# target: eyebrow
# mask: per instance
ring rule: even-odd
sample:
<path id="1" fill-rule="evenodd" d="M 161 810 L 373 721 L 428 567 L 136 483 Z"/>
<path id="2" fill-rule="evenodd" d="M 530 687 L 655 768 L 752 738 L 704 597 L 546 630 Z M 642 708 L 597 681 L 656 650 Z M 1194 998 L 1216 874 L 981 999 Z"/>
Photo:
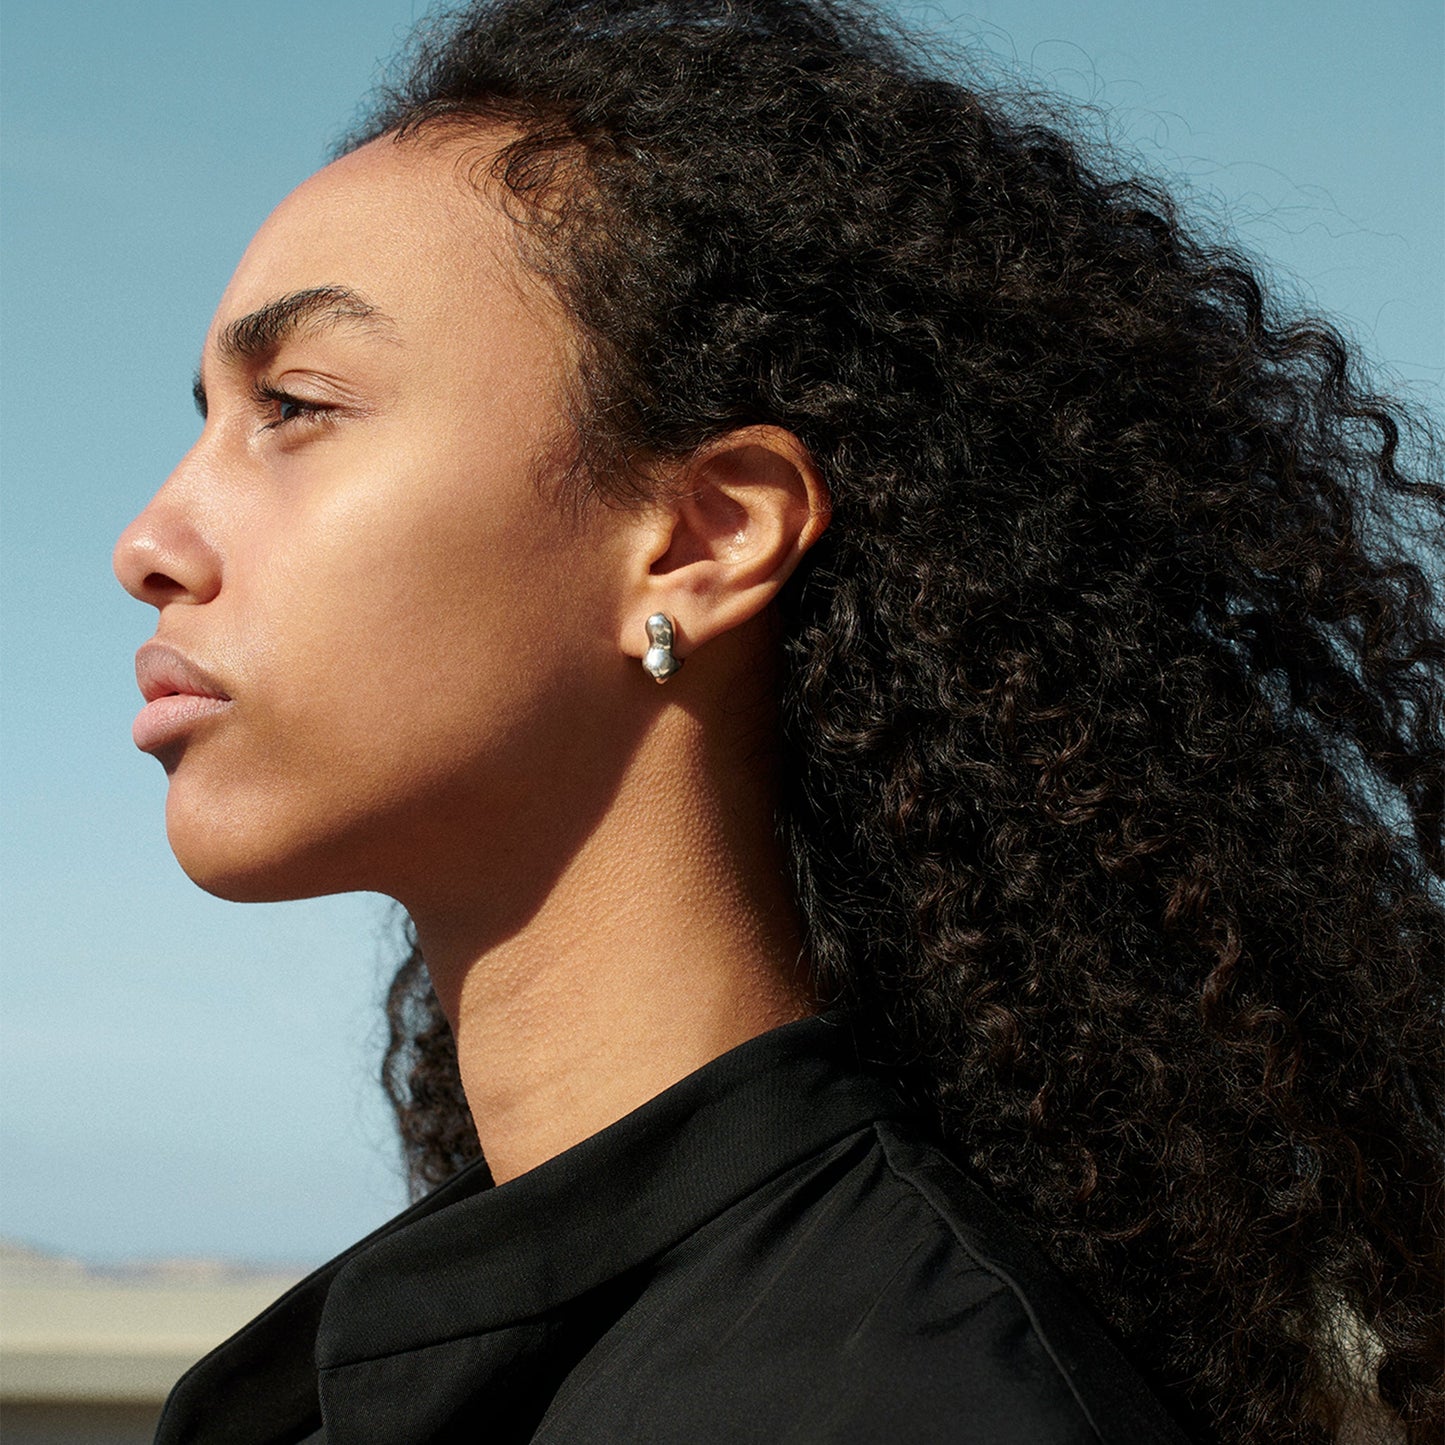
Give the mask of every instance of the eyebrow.
<path id="1" fill-rule="evenodd" d="M 394 332 L 394 322 L 359 293 L 343 286 L 320 286 L 286 294 L 227 324 L 218 335 L 214 348 L 221 360 L 233 365 L 256 361 L 274 352 L 281 344 L 304 330 L 314 334 L 336 325 L 354 325 L 386 335 Z M 198 368 L 192 387 L 193 398 L 203 418 L 206 413 L 206 395 Z"/>

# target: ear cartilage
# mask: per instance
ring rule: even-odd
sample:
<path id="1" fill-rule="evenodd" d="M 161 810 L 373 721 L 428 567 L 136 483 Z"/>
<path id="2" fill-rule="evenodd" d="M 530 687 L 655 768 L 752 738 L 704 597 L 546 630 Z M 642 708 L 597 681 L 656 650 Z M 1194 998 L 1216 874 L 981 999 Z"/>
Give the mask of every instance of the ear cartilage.
<path id="1" fill-rule="evenodd" d="M 648 617 L 645 626 L 650 645 L 642 659 L 642 667 L 659 683 L 663 683 L 681 669 L 682 661 L 673 653 L 674 629 L 672 621 L 666 614 L 658 613 Z"/>

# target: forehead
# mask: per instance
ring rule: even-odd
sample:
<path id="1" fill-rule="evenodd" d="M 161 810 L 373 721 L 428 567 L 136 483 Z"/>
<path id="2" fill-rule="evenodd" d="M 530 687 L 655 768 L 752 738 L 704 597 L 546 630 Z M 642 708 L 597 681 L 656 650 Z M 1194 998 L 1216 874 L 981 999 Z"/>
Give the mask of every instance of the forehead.
<path id="1" fill-rule="evenodd" d="M 515 254 L 512 226 L 494 194 L 472 182 L 498 143 L 483 136 L 466 140 L 428 138 L 397 143 L 385 136 L 326 166 L 293 191 L 266 220 L 246 250 L 222 298 L 211 328 L 211 345 L 228 324 L 287 295 L 319 288 L 343 287 L 355 291 L 398 324 L 403 333 L 454 333 L 487 310 L 524 308 L 535 319 L 544 313 L 559 321 L 554 298 L 521 265 Z"/>

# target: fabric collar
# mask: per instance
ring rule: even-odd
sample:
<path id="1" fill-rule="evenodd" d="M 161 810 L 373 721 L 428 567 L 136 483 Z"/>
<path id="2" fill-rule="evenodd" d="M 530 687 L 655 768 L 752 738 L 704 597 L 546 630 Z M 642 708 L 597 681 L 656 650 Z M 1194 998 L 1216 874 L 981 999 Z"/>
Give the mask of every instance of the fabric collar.
<path id="1" fill-rule="evenodd" d="M 507 1184 L 455 1199 L 377 1240 L 344 1265 L 331 1283 L 317 1338 L 316 1364 L 324 1369 L 536 1318 L 669 1249 L 773 1176 L 871 1122 L 901 1111 L 897 1099 L 878 1081 L 861 1072 L 851 1031 L 827 1016 L 799 1021 L 753 1039 L 703 1067 L 606 1129 Z"/>
<path id="2" fill-rule="evenodd" d="M 875 1121 L 906 1112 L 898 1097 L 860 1062 L 852 1032 L 837 1015 L 825 1015 L 792 1023 L 750 1040 L 708 1064 L 594 1136 L 499 1188 L 479 1161 L 295 1286 L 258 1318 L 192 1368 L 173 1391 L 156 1438 L 158 1444 L 216 1445 L 235 1439 L 298 1440 L 320 1421 L 316 1372 L 414 1350 L 536 1318 L 666 1251 L 772 1177 Z M 242 1436 L 227 1422 L 249 1422 Z"/>

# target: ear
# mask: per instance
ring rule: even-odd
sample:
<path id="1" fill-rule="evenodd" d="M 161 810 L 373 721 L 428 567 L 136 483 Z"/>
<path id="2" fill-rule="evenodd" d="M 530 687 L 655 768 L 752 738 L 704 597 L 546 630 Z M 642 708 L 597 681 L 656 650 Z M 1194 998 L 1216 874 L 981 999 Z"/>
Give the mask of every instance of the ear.
<path id="1" fill-rule="evenodd" d="M 662 612 L 674 620 L 676 654 L 682 659 L 714 638 L 750 620 L 766 608 L 829 523 L 830 502 L 825 483 L 808 450 L 796 436 L 783 428 L 759 425 L 727 433 L 688 458 L 662 498 L 638 520 L 633 583 L 623 619 L 622 653 L 639 658 L 647 648 L 646 618 Z"/>

